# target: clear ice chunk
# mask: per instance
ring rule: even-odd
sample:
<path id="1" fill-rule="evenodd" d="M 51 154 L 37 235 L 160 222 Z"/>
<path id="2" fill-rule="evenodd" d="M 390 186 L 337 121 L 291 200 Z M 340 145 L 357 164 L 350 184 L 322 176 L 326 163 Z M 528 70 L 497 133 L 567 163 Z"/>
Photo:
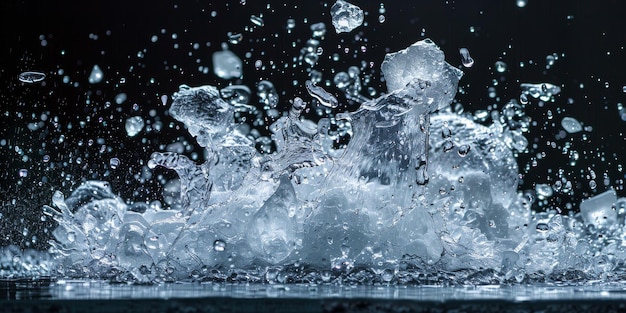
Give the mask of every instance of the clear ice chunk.
<path id="1" fill-rule="evenodd" d="M 135 116 L 127 119 L 125 123 L 125 129 L 129 137 L 133 137 L 140 133 L 143 128 L 144 128 L 145 124 L 144 119 L 140 116 Z"/>
<path id="2" fill-rule="evenodd" d="M 617 213 L 613 207 L 617 200 L 616 192 L 612 189 L 595 196 L 584 200 L 580 204 L 580 213 L 585 224 L 588 225 L 593 225 L 598 228 L 606 227 L 610 227 L 616 224 L 617 220 Z"/>
<path id="3" fill-rule="evenodd" d="M 273 195 L 265 201 L 263 205 L 255 214 L 252 218 L 252 223 L 249 238 L 250 247 L 255 251 L 260 258 L 272 264 L 276 264 L 286 259 L 293 250 L 297 248 L 296 240 L 297 238 L 297 224 L 295 214 L 298 204 L 293 186 L 289 178 L 284 174 L 280 179 L 279 185 Z"/>
<path id="4" fill-rule="evenodd" d="M 463 73 L 458 69 L 445 62 L 443 50 L 442 52 L 431 39 L 426 39 L 415 43 L 404 50 L 386 55 L 381 67 L 386 82 L 387 88 L 390 92 L 404 88 L 410 83 L 419 79 L 430 83 L 430 87 L 426 92 L 427 98 L 424 105 L 428 106 L 430 112 L 447 107 L 455 96 L 458 83 Z"/>
<path id="5" fill-rule="evenodd" d="M 242 76 L 243 72 L 242 67 L 242 63 L 241 59 L 230 50 L 225 50 L 221 51 L 213 52 L 212 59 L 214 69 L 214 73 L 219 77 L 223 79 L 227 79 L 238 78 Z"/>
<path id="6" fill-rule="evenodd" d="M 337 33 L 349 32 L 363 24 L 364 14 L 362 9 L 354 5 L 342 0 L 337 0 L 333 5 L 330 12 L 332 19 L 332 23 Z"/>

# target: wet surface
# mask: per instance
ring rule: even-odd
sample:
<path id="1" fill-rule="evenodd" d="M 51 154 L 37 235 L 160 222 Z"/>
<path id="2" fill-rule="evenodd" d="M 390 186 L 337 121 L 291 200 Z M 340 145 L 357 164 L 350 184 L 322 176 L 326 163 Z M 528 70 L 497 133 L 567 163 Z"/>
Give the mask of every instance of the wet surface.
<path id="1" fill-rule="evenodd" d="M 522 312 L 575 310 L 598 311 L 626 309 L 626 283 L 601 283 L 576 286 L 536 285 L 499 286 L 495 285 L 457 287 L 425 286 L 356 286 L 320 285 L 258 284 L 177 283 L 150 285 L 111 284 L 101 281 L 53 281 L 49 279 L 35 280 L 5 280 L 0 281 L 0 312 L 8 312 L 17 309 L 25 311 L 56 311 L 67 312 L 88 310 L 102 312 L 134 311 L 147 312 L 179 312 L 191 310 L 191 312 L 232 311 L 289 312 L 296 310 L 303 312 L 356 312 L 445 311 L 454 310 L 494 312 L 500 310 L 517 310 Z"/>

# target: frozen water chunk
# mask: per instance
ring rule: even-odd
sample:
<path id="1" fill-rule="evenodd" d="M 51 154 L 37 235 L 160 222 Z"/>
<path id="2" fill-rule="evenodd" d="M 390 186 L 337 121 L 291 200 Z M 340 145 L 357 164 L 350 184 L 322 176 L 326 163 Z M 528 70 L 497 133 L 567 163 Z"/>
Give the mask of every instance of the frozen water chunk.
<path id="1" fill-rule="evenodd" d="M 565 131 L 569 133 L 576 133 L 582 131 L 582 126 L 579 121 L 571 117 L 564 117 L 561 122 L 561 124 Z"/>
<path id="2" fill-rule="evenodd" d="M 547 101 L 553 98 L 553 96 L 561 92 L 561 88 L 555 85 L 548 83 L 540 83 L 536 84 L 526 83 L 522 83 L 520 86 L 524 94 L 532 96 L 534 98 L 538 98 L 543 101 Z"/>
<path id="3" fill-rule="evenodd" d="M 332 23 L 337 33 L 349 32 L 356 28 L 362 24 L 364 19 L 364 15 L 363 10 L 359 8 L 359 7 L 342 0 L 338 0 L 331 8 Z"/>
<path id="4" fill-rule="evenodd" d="M 583 200 L 580 204 L 580 213 L 582 216 L 583 220 L 586 225 L 593 225 L 597 227 L 609 227 L 616 224 L 617 220 L 617 213 L 613 208 L 613 204 L 618 200 L 614 190 L 610 190 L 588 199 Z"/>
<path id="5" fill-rule="evenodd" d="M 212 58 L 214 69 L 214 73 L 220 78 L 224 79 L 239 78 L 242 74 L 242 63 L 241 59 L 232 52 L 228 50 L 218 51 L 213 54 Z"/>
<path id="6" fill-rule="evenodd" d="M 426 104 L 430 112 L 447 107 L 456 94 L 459 80 L 463 73 L 458 69 L 445 62 L 444 54 L 435 43 L 428 39 L 424 39 L 399 52 L 388 54 L 386 55 L 381 67 L 389 91 L 399 90 L 418 79 L 430 82 L 431 87 L 426 92 L 428 98 Z"/>
<path id="7" fill-rule="evenodd" d="M 137 135 L 143 128 L 145 124 L 145 123 L 142 117 L 138 116 L 134 116 L 127 119 L 125 123 L 125 127 L 127 134 L 129 137 L 133 137 Z"/>
<path id="8" fill-rule="evenodd" d="M 228 132 L 234 123 L 234 108 L 221 99 L 219 91 L 214 86 L 204 86 L 192 88 L 185 85 L 181 85 L 178 91 L 172 96 L 173 102 L 170 108 L 170 114 L 176 119 L 186 125 L 191 135 L 197 137 L 198 144 L 204 147 L 208 147 L 212 139 L 215 139 L 224 135 L 224 133 Z"/>
<path id="9" fill-rule="evenodd" d="M 101 82 L 103 78 L 103 72 L 97 64 L 93 66 L 91 73 L 89 76 L 88 80 L 90 84 L 96 84 Z"/>

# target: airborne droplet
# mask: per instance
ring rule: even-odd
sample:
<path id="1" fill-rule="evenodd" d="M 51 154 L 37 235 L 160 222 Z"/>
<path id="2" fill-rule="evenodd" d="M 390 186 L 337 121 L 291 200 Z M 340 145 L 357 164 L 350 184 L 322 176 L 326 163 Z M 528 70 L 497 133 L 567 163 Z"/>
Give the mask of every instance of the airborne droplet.
<path id="1" fill-rule="evenodd" d="M 462 48 L 458 51 L 461 55 L 461 59 L 463 66 L 464 66 L 468 68 L 473 66 L 474 62 L 473 58 L 471 57 L 468 49 L 466 48 Z"/>
<path id="2" fill-rule="evenodd" d="M 18 75 L 18 78 L 21 82 L 30 84 L 42 81 L 44 80 L 46 76 L 44 73 L 29 71 L 22 73 Z"/>

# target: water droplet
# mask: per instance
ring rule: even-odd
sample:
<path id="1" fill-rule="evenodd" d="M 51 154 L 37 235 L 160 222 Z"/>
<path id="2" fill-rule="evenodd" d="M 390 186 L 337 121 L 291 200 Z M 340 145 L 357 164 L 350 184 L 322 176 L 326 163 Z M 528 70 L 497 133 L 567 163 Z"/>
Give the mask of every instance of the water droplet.
<path id="1" fill-rule="evenodd" d="M 495 64 L 495 68 L 497 72 L 502 73 L 506 71 L 507 70 L 507 66 L 505 62 L 501 61 L 497 61 Z"/>
<path id="2" fill-rule="evenodd" d="M 254 15 L 253 14 L 250 18 L 250 21 L 255 25 L 259 27 L 263 27 L 264 26 L 264 22 L 262 18 Z"/>
<path id="3" fill-rule="evenodd" d="M 562 125 L 563 129 L 569 133 L 575 133 L 579 132 L 583 130 L 582 125 L 575 119 L 571 117 L 564 117 L 561 122 L 561 127 Z"/>
<path id="4" fill-rule="evenodd" d="M 99 66 L 97 64 L 93 66 L 91 73 L 88 78 L 89 83 L 92 84 L 96 84 L 101 82 L 103 78 L 103 73 Z"/>
<path id="5" fill-rule="evenodd" d="M 124 103 L 127 99 L 127 95 L 125 93 L 121 93 L 117 95 L 116 95 L 115 99 L 115 103 L 119 105 L 120 104 Z"/>
<path id="6" fill-rule="evenodd" d="M 28 175 L 28 170 L 26 169 L 20 169 L 18 173 L 19 175 L 19 177 L 27 177 Z"/>
<path id="7" fill-rule="evenodd" d="M 46 75 L 43 73 L 31 71 L 27 71 L 22 73 L 18 75 L 18 80 L 24 83 L 30 83 L 30 84 L 42 81 L 45 79 Z"/>
<path id="8" fill-rule="evenodd" d="M 549 230 L 549 228 L 548 224 L 544 223 L 538 223 L 536 226 L 536 230 L 539 232 L 545 232 Z"/>
<path id="9" fill-rule="evenodd" d="M 115 169 L 119 166 L 120 162 L 121 161 L 117 158 L 111 158 L 110 161 L 110 165 L 111 169 Z"/>
<path id="10" fill-rule="evenodd" d="M 458 153 L 460 157 L 466 157 L 470 151 L 471 148 L 470 145 L 466 144 L 462 145 L 458 148 Z"/>
<path id="11" fill-rule="evenodd" d="M 233 44 L 237 44 L 241 42 L 243 39 L 243 35 L 240 33 L 233 33 L 235 34 L 229 33 L 228 35 L 228 39 L 229 43 Z"/>
<path id="12" fill-rule="evenodd" d="M 458 50 L 461 56 L 462 65 L 468 68 L 473 66 L 474 62 L 474 61 L 470 55 L 469 50 L 466 48 L 462 48 Z"/>
<path id="13" fill-rule="evenodd" d="M 319 38 L 324 36 L 326 32 L 326 27 L 324 23 L 320 22 L 311 25 L 310 28 L 312 32 L 312 37 L 315 38 Z"/>
<path id="14" fill-rule="evenodd" d="M 523 94 L 520 94 L 520 103 L 523 104 L 528 104 L 528 98 L 526 94 L 525 93 L 521 93 Z"/>

